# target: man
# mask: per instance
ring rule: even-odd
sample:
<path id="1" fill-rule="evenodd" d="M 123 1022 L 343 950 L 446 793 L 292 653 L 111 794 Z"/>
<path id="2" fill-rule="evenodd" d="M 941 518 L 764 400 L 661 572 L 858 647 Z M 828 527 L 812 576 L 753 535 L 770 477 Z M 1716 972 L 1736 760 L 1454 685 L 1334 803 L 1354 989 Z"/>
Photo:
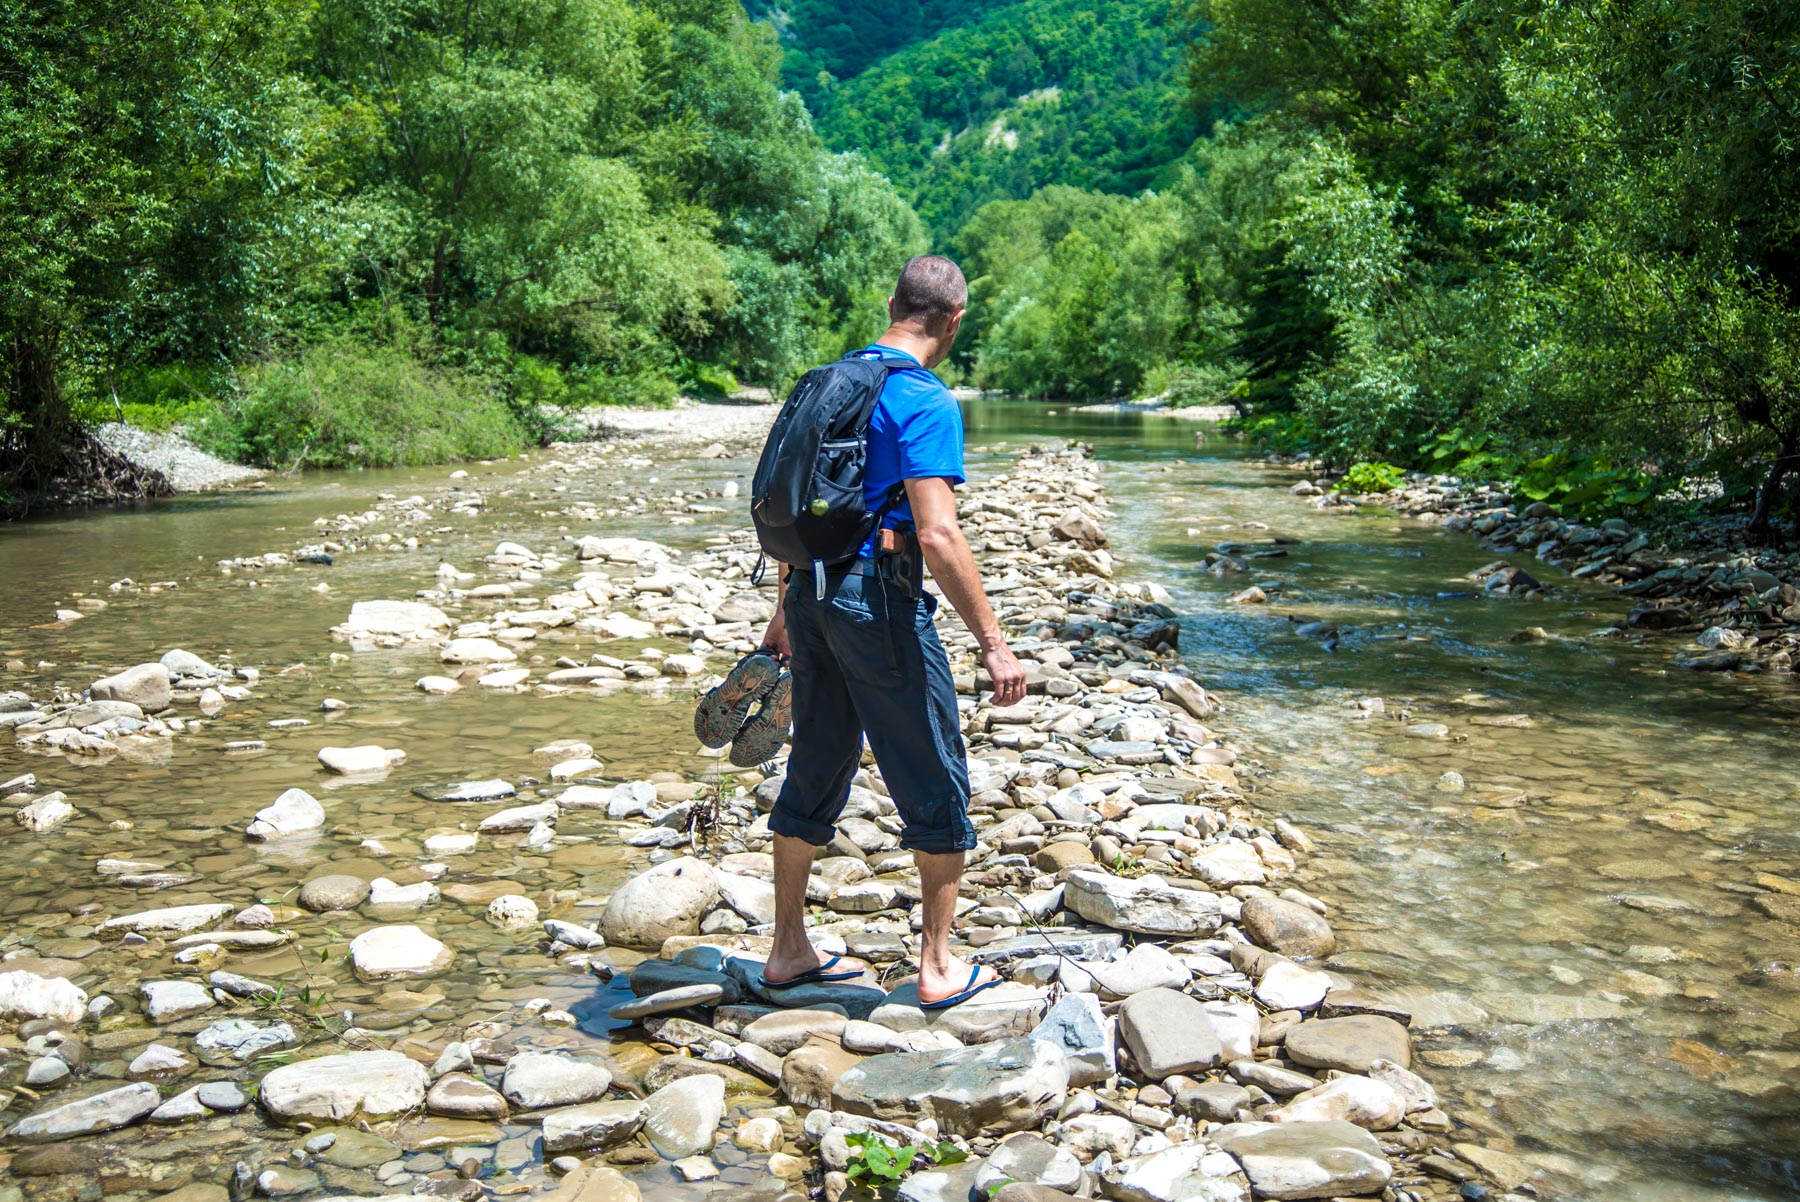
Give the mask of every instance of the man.
<path id="1" fill-rule="evenodd" d="M 762 642 L 792 662 L 793 737 L 787 777 L 773 812 L 776 923 L 764 984 L 775 990 L 809 982 L 855 979 L 865 968 L 840 958 L 823 959 L 805 936 L 805 892 L 816 849 L 831 842 L 867 737 L 905 827 L 901 845 L 915 854 L 923 898 L 923 938 L 917 994 L 927 1009 L 955 1005 L 999 980 L 991 970 L 977 970 L 950 954 L 949 937 L 965 856 L 977 839 L 967 816 L 968 774 L 949 662 L 932 621 L 937 602 L 927 593 L 912 597 L 897 584 L 877 531 L 854 562 L 829 572 L 823 600 L 805 574 L 790 589 L 783 569 L 783 600 Z M 903 482 L 905 499 L 889 512 L 881 525 L 901 532 L 916 531 L 917 546 L 939 586 L 977 640 L 996 706 L 1015 704 L 1025 693 L 1024 673 L 999 628 L 956 516 L 953 488 L 964 481 L 962 421 L 955 399 L 928 369 L 945 360 L 958 336 L 968 290 L 960 269 L 948 259 L 927 255 L 909 260 L 888 303 L 891 325 L 869 352 L 909 359 L 920 366 L 891 372 L 868 426 L 864 497 L 872 512 Z"/>

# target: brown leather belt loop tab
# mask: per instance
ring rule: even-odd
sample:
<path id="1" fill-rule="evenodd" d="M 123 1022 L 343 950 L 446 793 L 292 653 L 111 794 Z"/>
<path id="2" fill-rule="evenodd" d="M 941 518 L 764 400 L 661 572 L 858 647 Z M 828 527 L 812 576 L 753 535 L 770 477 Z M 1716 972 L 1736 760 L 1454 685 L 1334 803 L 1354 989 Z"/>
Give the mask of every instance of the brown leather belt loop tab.
<path id="1" fill-rule="evenodd" d="M 908 537 L 897 530 L 884 527 L 877 532 L 875 547 L 878 551 L 891 554 L 898 554 L 906 548 Z"/>

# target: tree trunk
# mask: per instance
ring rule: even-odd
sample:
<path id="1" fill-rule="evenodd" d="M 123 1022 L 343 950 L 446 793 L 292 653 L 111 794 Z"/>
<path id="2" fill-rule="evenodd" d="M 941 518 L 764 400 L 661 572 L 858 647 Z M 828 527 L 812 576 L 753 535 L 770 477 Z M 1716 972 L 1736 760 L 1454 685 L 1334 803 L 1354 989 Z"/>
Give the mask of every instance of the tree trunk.
<path id="1" fill-rule="evenodd" d="M 1783 435 L 1777 454 L 1759 491 L 1748 529 L 1750 534 L 1767 535 L 1773 530 L 1775 512 L 1782 484 L 1789 471 L 1800 468 L 1800 430 L 1790 430 Z"/>
<path id="2" fill-rule="evenodd" d="M 58 467 L 62 450 L 72 429 L 72 419 L 57 376 L 56 334 L 52 331 L 16 330 L 7 343 L 4 382 L 7 407 L 13 419 L 0 434 L 0 474 L 22 491 L 35 492 L 41 489 Z"/>

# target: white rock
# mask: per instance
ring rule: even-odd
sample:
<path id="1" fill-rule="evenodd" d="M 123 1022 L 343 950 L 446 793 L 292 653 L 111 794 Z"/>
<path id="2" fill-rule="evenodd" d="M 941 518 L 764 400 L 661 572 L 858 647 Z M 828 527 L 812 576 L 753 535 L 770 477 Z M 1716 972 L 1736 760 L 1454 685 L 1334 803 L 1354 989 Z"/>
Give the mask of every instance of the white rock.
<path id="1" fill-rule="evenodd" d="M 479 840 L 475 834 L 462 832 L 447 832 L 428 836 L 423 842 L 424 851 L 436 855 L 446 855 L 461 854 L 472 851 L 477 847 Z"/>
<path id="2" fill-rule="evenodd" d="M 528 830 L 540 822 L 554 822 L 558 815 L 558 803 L 552 800 L 508 809 L 496 813 L 482 820 L 478 826 L 479 833 L 495 833 Z"/>
<path id="3" fill-rule="evenodd" d="M 153 1084 L 142 1082 L 111 1089 L 70 1102 L 54 1103 L 21 1119 L 5 1132 L 6 1138 L 25 1143 L 45 1142 L 118 1129 L 144 1118 L 160 1104 L 160 1094 Z"/>
<path id="4" fill-rule="evenodd" d="M 121 916 L 103 922 L 99 929 L 103 931 L 130 931 L 147 934 L 178 933 L 199 930 L 223 920 L 234 912 L 235 907 L 225 903 L 199 903 L 190 905 L 149 910 Z"/>
<path id="5" fill-rule="evenodd" d="M 591 757 L 567 760 L 551 766 L 550 776 L 553 781 L 565 781 L 600 774 L 604 769 L 603 763 Z"/>
<path id="6" fill-rule="evenodd" d="M 406 759 L 406 752 L 396 749 L 386 749 L 373 744 L 350 747 L 323 747 L 318 753 L 318 761 L 330 771 L 344 775 L 383 772 Z"/>
<path id="7" fill-rule="evenodd" d="M 492 899 L 486 911 L 486 920 L 499 929 L 515 929 L 536 925 L 539 920 L 539 910 L 532 900 L 521 895 L 509 894 Z"/>
<path id="8" fill-rule="evenodd" d="M 724 1113 L 725 1082 L 722 1078 L 709 1075 L 695 1075 L 675 1081 L 646 1098 L 645 1131 L 656 1150 L 666 1158 L 679 1159 L 709 1151 Z"/>
<path id="9" fill-rule="evenodd" d="M 458 638 L 450 640 L 440 653 L 440 661 L 447 663 L 483 664 L 515 662 L 517 658 L 515 653 L 490 638 Z"/>
<path id="10" fill-rule="evenodd" d="M 446 676 L 436 675 L 428 675 L 418 679 L 414 687 L 420 691 L 435 695 L 446 695 L 459 691 L 462 686 L 457 680 Z"/>
<path id="11" fill-rule="evenodd" d="M 1339 1077 L 1323 1085 L 1295 1096 L 1283 1107 L 1264 1116 L 1267 1121 L 1285 1123 L 1343 1120 L 1369 1130 L 1390 1130 L 1399 1125 L 1406 1112 L 1405 1099 L 1391 1086 L 1364 1076 L 1351 1074 Z"/>
<path id="12" fill-rule="evenodd" d="M 258 812 L 246 829 L 246 837 L 257 840 L 267 840 L 324 826 L 326 816 L 322 805 L 308 793 L 298 788 L 286 789 L 270 806 Z"/>
<path id="13" fill-rule="evenodd" d="M 1290 961 L 1278 961 L 1269 968 L 1257 985 L 1255 992 L 1257 999 L 1274 1009 L 1310 1010 L 1317 1007 L 1323 1000 L 1331 985 L 1330 979 L 1325 973 L 1304 968 Z"/>
<path id="14" fill-rule="evenodd" d="M 140 986 L 140 993 L 144 1000 L 145 1013 L 153 1023 L 161 1024 L 175 1021 L 212 1008 L 215 1002 L 210 992 L 197 981 L 181 980 L 143 982 Z"/>
<path id="15" fill-rule="evenodd" d="M 385 877 L 377 877 L 370 881 L 369 905 L 377 907 L 416 908 L 436 903 L 440 898 L 440 892 L 436 885 L 429 881 L 418 882 L 410 885 L 402 886 Z"/>
<path id="16" fill-rule="evenodd" d="M 1101 1186 L 1106 1197 L 1122 1202 L 1247 1202 L 1251 1195 L 1234 1158 L 1205 1144 L 1183 1144 L 1116 1162 L 1101 1170 Z"/>
<path id="17" fill-rule="evenodd" d="M 1264 883 L 1266 875 L 1261 859 L 1250 844 L 1237 840 L 1225 840 L 1219 843 L 1204 847 L 1190 858 L 1190 868 L 1195 876 L 1214 888 L 1227 889 L 1240 885 Z"/>
<path id="18" fill-rule="evenodd" d="M 47 795 L 24 806 L 16 812 L 15 819 L 21 825 L 34 832 L 44 832 L 54 829 L 72 817 L 76 812 L 63 793 L 59 791 Z"/>
<path id="19" fill-rule="evenodd" d="M 363 981 L 375 981 L 398 977 L 431 975 L 448 967 L 455 956 L 449 948 L 414 925 L 394 925 L 374 928 L 359 935 L 351 941 L 350 950 L 353 970 Z"/>
<path id="20" fill-rule="evenodd" d="M 0 1019 L 55 1019 L 71 1023 L 80 1022 L 88 1002 L 88 994 L 64 978 L 44 977 L 22 970 L 0 973 Z"/>
<path id="21" fill-rule="evenodd" d="M 1100 869 L 1073 869 L 1066 881 L 1064 899 L 1068 908 L 1087 920 L 1118 929 L 1158 935 L 1190 935 L 1211 933 L 1221 924 L 1221 899 L 1216 893 L 1174 887 L 1156 874 L 1133 879 L 1118 877 Z"/>
<path id="22" fill-rule="evenodd" d="M 358 1118 L 376 1120 L 395 1116 L 422 1106 L 430 1080 L 426 1067 L 395 1051 L 362 1051 L 321 1057 L 278 1067 L 263 1078 L 258 1095 L 263 1106 L 279 1121 L 347 1124 Z"/>
<path id="23" fill-rule="evenodd" d="M 451 619 L 439 609 L 430 605 L 413 601 L 373 600 L 354 603 L 346 621 L 331 632 L 341 637 L 360 637 L 385 636 L 412 639 L 430 638 L 452 626 Z"/>
<path id="24" fill-rule="evenodd" d="M 700 920 L 719 898 L 719 885 L 712 867 L 693 857 L 680 857 L 660 864 L 626 882 L 609 900 L 599 927 L 609 946 L 658 949 L 667 937 L 698 934 Z"/>
<path id="25" fill-rule="evenodd" d="M 600 1100 L 611 1085 L 612 1075 L 604 1065 L 549 1052 L 521 1052 L 508 1059 L 500 1090 L 512 1104 L 528 1109 L 575 1105 Z"/>

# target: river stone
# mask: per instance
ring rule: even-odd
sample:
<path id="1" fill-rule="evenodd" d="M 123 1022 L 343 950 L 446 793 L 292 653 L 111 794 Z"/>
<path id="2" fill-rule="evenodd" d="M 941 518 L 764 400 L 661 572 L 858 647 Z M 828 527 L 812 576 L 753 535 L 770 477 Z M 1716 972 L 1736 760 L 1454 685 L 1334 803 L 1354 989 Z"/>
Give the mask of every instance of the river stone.
<path id="1" fill-rule="evenodd" d="M 1068 1090 L 1069 1070 L 1060 1050 L 1045 1041 L 1014 1039 L 966 1048 L 935 1052 L 885 1054 L 868 1058 L 844 1072 L 831 1093 L 834 1108 L 869 1117 L 899 1120 L 912 1124 L 927 1116 L 936 1120 L 942 1133 L 969 1136 L 996 1134 L 1033 1127 L 1060 1104 Z"/>
<path id="2" fill-rule="evenodd" d="M 547 1111 L 542 1116 L 543 1153 L 550 1155 L 566 1152 L 609 1148 L 630 1140 L 643 1127 L 647 1109 L 645 1102 L 633 1099 L 592 1103 Z"/>
<path id="3" fill-rule="evenodd" d="M 709 865 L 692 857 L 683 856 L 662 863 L 631 879 L 610 897 L 599 927 L 608 945 L 651 950 L 659 949 L 667 938 L 700 934 L 700 921 L 720 897 L 717 876 Z"/>
<path id="4" fill-rule="evenodd" d="M 1258 1197 L 1277 1199 L 1314 1199 L 1379 1193 L 1392 1177 L 1392 1169 L 1373 1135 L 1345 1121 L 1231 1124 L 1212 1132 L 1211 1140 L 1241 1163 Z"/>
<path id="5" fill-rule="evenodd" d="M 197 1014 L 213 1007 L 216 1002 L 209 991 L 197 981 L 183 980 L 143 982 L 139 987 L 144 1004 L 144 1012 L 151 1022 L 161 1025 Z"/>
<path id="6" fill-rule="evenodd" d="M 1177 1113 L 1199 1120 L 1228 1123 L 1234 1119 L 1238 1111 L 1252 1105 L 1253 1096 L 1249 1090 L 1227 1081 L 1216 1081 L 1186 1086 L 1177 1093 L 1174 1100 L 1174 1107 Z"/>
<path id="7" fill-rule="evenodd" d="M 201 1084 L 195 1090 L 201 1104 L 211 1110 L 224 1113 L 235 1113 L 247 1108 L 249 1101 L 248 1096 L 235 1083 L 227 1081 L 214 1081 Z"/>
<path id="8" fill-rule="evenodd" d="M 1155 874 L 1129 880 L 1097 869 L 1077 869 L 1069 872 L 1063 899 L 1068 908 L 1089 921 L 1117 929 L 1155 935 L 1182 936 L 1211 933 L 1221 924 L 1221 904 L 1218 894 L 1173 886 Z"/>
<path id="9" fill-rule="evenodd" d="M 1122 1202 L 1247 1202 L 1250 1196 L 1236 1159 L 1203 1143 L 1177 1145 L 1110 1164 L 1101 1169 L 1099 1185 L 1102 1196 Z"/>
<path id="10" fill-rule="evenodd" d="M 195 1035 L 196 1052 L 204 1059 L 217 1060 L 234 1059 L 240 1061 L 248 1060 L 267 1051 L 297 1045 L 298 1039 L 292 1027 L 284 1022 L 265 1023 L 241 1018 L 227 1018 L 211 1024 Z"/>
<path id="11" fill-rule="evenodd" d="M 435 1115 L 452 1118 L 504 1120 L 510 1111 L 505 1097 L 490 1085 L 464 1072 L 447 1072 L 434 1083 L 426 1098 L 427 1111 Z"/>
<path id="12" fill-rule="evenodd" d="M 720 871 L 716 876 L 722 901 L 749 923 L 763 926 L 774 922 L 774 884 L 761 878 Z"/>
<path id="13" fill-rule="evenodd" d="M 172 1125 L 208 1117 L 209 1111 L 199 1100 L 199 1086 L 194 1086 L 161 1103 L 148 1117 L 150 1123 Z"/>
<path id="14" fill-rule="evenodd" d="M 440 609 L 420 602 L 392 600 L 355 601 L 345 622 L 332 631 L 341 636 L 388 636 L 411 639 L 429 638 L 452 626 L 452 620 Z"/>
<path id="15" fill-rule="evenodd" d="M 168 709 L 172 700 L 172 686 L 169 670 L 160 663 L 148 663 L 135 666 L 117 674 L 97 680 L 90 686 L 90 695 L 94 700 L 127 702 L 136 705 L 148 715 Z"/>
<path id="16" fill-rule="evenodd" d="M 200 903 L 189 905 L 150 910 L 113 918 L 102 923 L 99 929 L 103 931 L 125 931 L 143 934 L 165 934 L 195 931 L 220 921 L 232 914 L 236 907 L 226 903 Z"/>
<path id="17" fill-rule="evenodd" d="M 588 950 L 606 947 L 605 938 L 597 930 L 556 919 L 545 919 L 543 925 L 546 932 L 553 940 L 578 949 Z"/>
<path id="18" fill-rule="evenodd" d="M 88 994 L 64 978 L 40 976 L 28 971 L 16 970 L 0 973 L 0 1019 L 55 1019 L 70 1023 L 80 1022 L 88 1003 Z"/>
<path id="19" fill-rule="evenodd" d="M 1260 946 L 1283 955 L 1296 958 L 1324 958 L 1330 956 L 1337 946 L 1335 936 L 1324 918 L 1303 906 L 1273 896 L 1257 895 L 1244 901 L 1240 924 L 1247 935 Z"/>
<path id="20" fill-rule="evenodd" d="M 1111 1024 L 1104 1018 L 1097 996 L 1084 993 L 1066 993 L 1048 1011 L 1029 1036 L 1031 1040 L 1048 1044 L 1062 1055 L 1068 1068 L 1070 1085 L 1077 1087 L 1095 1083 L 1113 1075 L 1115 1071 L 1115 1049 Z"/>
<path id="21" fill-rule="evenodd" d="M 440 653 L 440 660 L 445 663 L 460 664 L 481 664 L 510 663 L 516 661 L 517 655 L 491 638 L 460 638 L 450 640 Z"/>
<path id="22" fill-rule="evenodd" d="M 57 791 L 27 804 L 14 813 L 15 821 L 33 832 L 44 832 L 53 830 L 74 816 L 76 812 L 74 806 L 68 802 L 64 793 Z"/>
<path id="23" fill-rule="evenodd" d="M 1307 969 L 1287 960 L 1279 960 L 1269 966 L 1257 984 L 1254 996 L 1272 1010 L 1313 1010 L 1323 1001 L 1331 985 L 1330 979 L 1325 973 Z"/>
<path id="24" fill-rule="evenodd" d="M 1239 840 L 1229 839 L 1201 849 L 1189 858 L 1189 867 L 1191 874 L 1216 889 L 1228 889 L 1242 885 L 1262 884 L 1267 876 L 1260 857 L 1252 846 Z"/>
<path id="25" fill-rule="evenodd" d="M 725 1083 L 722 1078 L 709 1075 L 694 1075 L 671 1083 L 651 1094 L 644 1104 L 644 1130 L 654 1148 L 666 1159 L 679 1159 L 710 1151 L 724 1112 Z"/>
<path id="26" fill-rule="evenodd" d="M 353 939 L 349 949 L 353 970 L 362 981 L 377 981 L 398 977 L 430 975 L 448 968 L 455 954 L 442 943 L 414 925 L 396 925 L 372 928 Z"/>
<path id="27" fill-rule="evenodd" d="M 1106 1000 L 1117 1000 L 1156 988 L 1180 989 L 1189 981 L 1191 974 L 1185 966 L 1159 944 L 1146 942 L 1138 945 L 1119 960 L 1083 963 L 1079 967 L 1095 984 L 1101 997 Z"/>
<path id="28" fill-rule="evenodd" d="M 119 1129 L 145 1118 L 160 1105 L 160 1096 L 156 1086 L 146 1081 L 98 1092 L 77 1100 L 57 1102 L 21 1119 L 5 1132 L 6 1138 L 25 1143 L 46 1142 Z"/>
<path id="29" fill-rule="evenodd" d="M 1119 1030 L 1144 1076 L 1157 1082 L 1177 1073 L 1186 1074 L 1207 1070 L 1219 1063 L 1224 1054 L 1210 1017 L 1200 1001 L 1184 993 L 1160 987 L 1133 995 L 1119 1007 Z"/>
<path id="30" fill-rule="evenodd" d="M 421 1106 L 430 1082 L 426 1067 L 395 1051 L 363 1051 L 326 1056 L 277 1067 L 262 1079 L 258 1099 L 273 1118 L 286 1122 L 349 1123 L 359 1118 L 377 1120 L 392 1117 Z"/>
<path id="31" fill-rule="evenodd" d="M 1408 1069 L 1411 1064 L 1411 1040 L 1406 1028 L 1392 1019 L 1374 1015 L 1356 1015 L 1304 1022 L 1291 1029 L 1286 1036 L 1285 1047 L 1291 1060 L 1306 1067 L 1335 1069 L 1352 1073 L 1364 1073 L 1375 1061 L 1386 1059 Z"/>
<path id="32" fill-rule="evenodd" d="M 915 1172 L 903 1179 L 895 1190 L 895 1202 L 967 1202 L 979 1196 L 974 1183 L 983 1163 L 978 1159 L 971 1159 L 955 1165 Z"/>
<path id="33" fill-rule="evenodd" d="M 370 884 L 360 877 L 344 874 L 330 874 L 308 880 L 301 886 L 297 900 L 302 907 L 314 913 L 321 913 L 354 909 L 370 896 Z"/>
<path id="34" fill-rule="evenodd" d="M 698 984 L 659 992 L 614 1006 L 607 1012 L 612 1019 L 629 1021 L 696 1006 L 716 1006 L 724 997 L 724 988 L 717 984 Z"/>
<path id="35" fill-rule="evenodd" d="M 742 1029 L 741 1038 L 778 1056 L 785 1056 L 805 1043 L 815 1035 L 823 1035 L 834 1039 L 840 1036 L 848 1021 L 844 1014 L 833 1011 L 802 1009 L 776 1010 L 757 1018 Z"/>
<path id="36" fill-rule="evenodd" d="M 279 795 L 271 805 L 258 812 L 245 831 L 246 837 L 257 840 L 267 840 L 323 826 L 326 816 L 322 805 L 305 791 L 297 788 L 290 788 Z"/>
<path id="37" fill-rule="evenodd" d="M 488 905 L 485 912 L 486 920 L 492 925 L 504 931 L 536 926 L 539 920 L 539 912 L 535 903 L 527 897 L 513 892 L 494 898 Z"/>
<path id="38" fill-rule="evenodd" d="M 508 1062 L 502 1081 L 501 1089 L 507 1100 L 525 1109 L 537 1109 L 586 1103 L 603 1098 L 612 1081 L 612 1074 L 605 1066 L 559 1054 L 544 1052 L 525 1052 L 514 1055 Z"/>
<path id="39" fill-rule="evenodd" d="M 1009 1138 L 990 1154 L 975 1178 L 975 1187 L 985 1193 L 1008 1182 L 1019 1182 L 1044 1186 L 1072 1194 L 1082 1181 L 1082 1165 L 1072 1153 L 1051 1143 L 1035 1133 L 1020 1133 Z"/>
<path id="40" fill-rule="evenodd" d="M 406 758 L 406 752 L 396 749 L 387 749 L 376 745 L 370 744 L 351 747 L 323 747 L 316 755 L 322 766 L 332 772 L 344 775 L 384 772 Z"/>
<path id="41" fill-rule="evenodd" d="M 1368 1130 L 1385 1131 L 1398 1126 L 1406 1112 L 1405 1099 L 1391 1086 L 1364 1076 L 1347 1074 L 1295 1096 L 1284 1107 L 1265 1116 L 1271 1122 L 1298 1122 L 1342 1120 Z"/>

